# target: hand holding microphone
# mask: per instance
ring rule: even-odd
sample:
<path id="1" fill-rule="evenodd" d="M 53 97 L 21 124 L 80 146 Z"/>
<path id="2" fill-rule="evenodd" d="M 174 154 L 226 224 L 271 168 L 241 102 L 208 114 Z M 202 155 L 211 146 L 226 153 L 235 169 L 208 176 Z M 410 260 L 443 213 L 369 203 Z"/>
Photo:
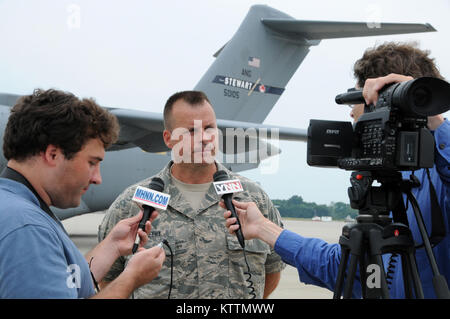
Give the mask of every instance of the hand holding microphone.
<path id="1" fill-rule="evenodd" d="M 248 287 L 251 300 L 252 299 L 256 298 L 255 290 L 253 282 L 251 279 L 252 275 L 247 259 L 245 249 L 245 243 L 241 224 L 232 199 L 232 194 L 236 192 L 240 192 L 244 190 L 241 183 L 239 179 L 232 180 L 228 180 L 228 174 L 224 170 L 218 171 L 214 174 L 214 186 L 217 194 L 222 195 L 223 202 L 226 207 L 231 214 L 236 220 L 232 225 L 237 225 L 240 227 L 234 231 L 240 244 L 243 249 L 243 255 L 247 269 L 247 271 L 243 273 L 246 275 L 246 280 Z M 227 222 L 227 226 L 230 232 L 231 223 Z M 235 201 L 236 205 L 240 205 L 239 203 Z M 225 216 L 228 212 L 223 215 Z"/>
<path id="2" fill-rule="evenodd" d="M 217 194 L 222 195 L 222 198 L 226 207 L 231 213 L 234 218 L 236 218 L 236 222 L 235 224 L 239 225 L 239 229 L 237 229 L 235 233 L 242 248 L 245 248 L 244 236 L 243 236 L 239 219 L 234 206 L 232 202 L 232 193 L 243 191 L 242 185 L 239 180 L 229 180 L 228 175 L 225 171 L 221 170 L 216 172 L 213 177 L 214 179 L 214 186 Z"/>
<path id="3" fill-rule="evenodd" d="M 138 186 L 132 199 L 135 202 L 141 207 L 143 211 L 143 215 L 139 223 L 138 230 L 141 229 L 145 231 L 145 224 L 150 218 L 155 209 L 155 208 L 166 209 L 169 203 L 170 195 L 162 193 L 164 186 L 164 182 L 160 178 L 154 177 L 149 185 L 149 188 Z M 133 255 L 137 250 L 140 243 L 140 238 L 139 234 L 136 234 L 136 238 L 132 250 Z"/>

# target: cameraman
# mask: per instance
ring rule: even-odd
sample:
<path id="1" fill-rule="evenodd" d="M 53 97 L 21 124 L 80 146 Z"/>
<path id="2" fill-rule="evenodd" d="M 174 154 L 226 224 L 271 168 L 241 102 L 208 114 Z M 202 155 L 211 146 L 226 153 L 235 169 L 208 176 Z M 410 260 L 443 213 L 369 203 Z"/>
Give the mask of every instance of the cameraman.
<path id="1" fill-rule="evenodd" d="M 254 203 L 239 203 L 234 201 L 242 227 L 243 234 L 246 239 L 258 238 L 270 244 L 285 262 L 297 268 L 300 280 L 307 284 L 312 284 L 334 290 L 341 256 L 341 248 L 339 244 L 330 244 L 320 239 L 303 237 L 288 230 L 284 230 L 264 218 L 259 212 Z M 356 87 L 363 88 L 363 94 L 367 104 L 376 103 L 379 90 L 389 83 L 401 82 L 424 76 L 442 78 L 432 59 L 428 57 L 429 52 L 420 50 L 413 44 L 386 43 L 377 47 L 368 49 L 354 65 L 354 74 L 358 81 Z M 430 171 L 431 180 L 436 190 L 437 198 L 443 214 L 446 236 L 433 250 L 440 273 L 445 277 L 449 286 L 450 272 L 450 246 L 449 225 L 450 201 L 449 197 L 450 171 L 450 123 L 440 115 L 428 117 L 428 127 L 434 135 L 436 148 L 435 153 L 435 165 Z M 427 229 L 431 229 L 431 210 L 429 184 L 425 168 L 413 172 L 422 184 L 411 190 L 419 204 Z M 400 257 L 388 254 L 383 256 L 385 268 L 390 265 L 388 273 L 392 280 L 389 289 L 391 298 L 405 298 Z M 415 256 L 425 298 L 436 298 L 432 282 L 433 274 L 426 253 L 423 249 L 417 249 Z M 416 244 L 421 244 L 422 240 L 411 205 L 409 205 L 407 211 L 409 226 Z M 356 121 L 364 113 L 364 104 L 353 106 L 350 116 Z M 226 224 L 231 234 L 239 227 L 234 224 L 235 218 L 230 218 L 231 214 L 228 210 L 224 215 L 227 219 Z M 361 288 L 358 280 L 354 280 L 353 297 L 361 297 Z M 404 179 L 409 179 L 411 172 L 407 171 L 402 173 Z"/>

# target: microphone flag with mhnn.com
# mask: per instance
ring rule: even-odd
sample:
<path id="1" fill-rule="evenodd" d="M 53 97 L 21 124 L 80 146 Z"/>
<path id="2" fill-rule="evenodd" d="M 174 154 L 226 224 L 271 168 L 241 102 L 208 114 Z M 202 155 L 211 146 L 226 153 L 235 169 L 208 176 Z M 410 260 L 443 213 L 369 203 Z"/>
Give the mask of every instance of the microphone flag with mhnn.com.
<path id="1" fill-rule="evenodd" d="M 156 208 L 164 210 L 167 209 L 168 203 L 169 205 L 170 195 L 162 192 L 164 188 L 164 184 L 163 180 L 155 176 L 150 183 L 148 188 L 140 186 L 137 187 L 134 194 L 132 199 L 143 211 L 143 215 L 139 223 L 138 228 L 145 231 L 145 226 L 146 222 L 150 219 L 151 215 Z M 136 239 L 132 249 L 133 255 L 137 250 L 140 243 L 140 238 L 138 234 L 136 234 Z"/>
<path id="2" fill-rule="evenodd" d="M 154 177 L 152 180 L 148 188 L 140 186 L 137 187 L 133 196 L 132 200 L 142 209 L 145 205 L 164 210 L 167 209 L 168 204 L 170 199 L 170 195 L 162 192 L 164 188 L 164 182 L 160 178 Z"/>

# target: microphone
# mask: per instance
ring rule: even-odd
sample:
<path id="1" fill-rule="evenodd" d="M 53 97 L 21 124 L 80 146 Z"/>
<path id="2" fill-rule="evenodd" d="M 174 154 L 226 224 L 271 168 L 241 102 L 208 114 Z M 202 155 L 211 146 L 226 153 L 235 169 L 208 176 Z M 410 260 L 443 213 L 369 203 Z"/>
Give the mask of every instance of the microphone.
<path id="1" fill-rule="evenodd" d="M 157 177 L 153 177 L 151 181 L 148 188 L 140 186 L 137 187 L 132 199 L 143 211 L 143 216 L 139 224 L 138 229 L 141 229 L 145 231 L 145 224 L 149 219 L 155 208 L 157 208 L 165 210 L 169 204 L 170 195 L 162 193 L 164 188 L 164 184 L 163 180 Z M 138 234 L 136 234 L 136 239 L 132 249 L 133 254 L 137 251 L 140 242 L 140 238 Z"/>
<path id="2" fill-rule="evenodd" d="M 363 96 L 363 92 L 362 89 L 358 89 L 352 88 L 345 93 L 339 94 L 335 97 L 335 102 L 338 104 L 350 104 L 348 105 L 355 104 L 361 104 L 365 103 L 365 100 Z"/>
<path id="3" fill-rule="evenodd" d="M 234 206 L 232 202 L 232 193 L 243 191 L 243 187 L 239 179 L 231 180 L 228 179 L 228 175 L 226 171 L 221 170 L 216 172 L 213 176 L 214 180 L 214 186 L 217 194 L 222 195 L 225 205 L 232 215 L 237 220 L 235 224 L 239 224 L 239 228 L 236 232 L 236 236 L 242 248 L 245 248 L 245 244 L 240 222 Z"/>

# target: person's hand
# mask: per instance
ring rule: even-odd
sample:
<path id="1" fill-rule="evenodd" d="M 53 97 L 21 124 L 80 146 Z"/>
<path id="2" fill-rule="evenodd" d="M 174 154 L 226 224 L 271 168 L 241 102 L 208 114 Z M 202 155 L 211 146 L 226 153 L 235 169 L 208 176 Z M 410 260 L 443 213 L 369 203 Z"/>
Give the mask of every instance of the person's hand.
<path id="1" fill-rule="evenodd" d="M 136 215 L 130 218 L 124 219 L 117 223 L 108 236 L 111 242 L 117 251 L 119 256 L 124 256 L 132 254 L 132 248 L 136 238 L 136 234 L 139 234 L 140 239 L 140 243 L 139 247 L 143 247 L 148 240 L 148 235 L 151 229 L 151 222 L 157 217 L 158 213 L 156 210 L 151 214 L 149 221 L 146 222 L 145 228 L 145 232 L 138 228 L 139 223 L 144 213 L 141 211 Z"/>
<path id="2" fill-rule="evenodd" d="M 254 238 L 258 238 L 259 229 L 266 219 L 262 214 L 254 202 L 239 202 L 233 199 L 233 203 L 237 212 L 242 229 L 243 235 L 246 240 L 249 240 Z M 236 222 L 236 218 L 231 216 L 231 212 L 228 210 L 224 213 L 224 217 L 226 220 L 226 226 L 230 234 L 234 234 L 239 227 L 239 225 L 234 225 Z M 223 201 L 222 200 L 219 204 L 221 207 L 227 209 Z"/>
<path id="3" fill-rule="evenodd" d="M 397 83 L 406 81 L 413 80 L 414 77 L 397 74 L 392 73 L 388 75 L 381 77 L 368 79 L 366 80 L 363 89 L 363 96 L 367 105 L 371 104 L 375 105 L 378 99 L 378 93 L 385 85 L 393 83 Z"/>
<path id="4" fill-rule="evenodd" d="M 134 283 L 135 289 L 149 282 L 155 278 L 159 273 L 162 267 L 163 263 L 165 259 L 165 253 L 163 247 L 156 246 L 151 248 L 147 249 L 140 247 L 136 253 L 129 261 L 126 268 L 125 267 L 124 273 L 126 272 L 132 279 Z"/>
<path id="5" fill-rule="evenodd" d="M 428 117 L 428 120 L 427 125 L 429 129 L 433 131 L 435 130 L 445 121 L 443 115 L 441 114 L 437 115 Z"/>
<path id="6" fill-rule="evenodd" d="M 413 80 L 414 77 L 397 74 L 392 73 L 387 76 L 369 79 L 366 80 L 364 85 L 363 92 L 363 96 L 365 99 L 367 105 L 371 104 L 375 105 L 378 99 L 378 93 L 385 85 L 393 83 L 398 83 Z M 430 130 L 436 130 L 444 121 L 444 117 L 441 115 L 437 115 L 433 116 L 429 116 L 427 125 Z"/>

